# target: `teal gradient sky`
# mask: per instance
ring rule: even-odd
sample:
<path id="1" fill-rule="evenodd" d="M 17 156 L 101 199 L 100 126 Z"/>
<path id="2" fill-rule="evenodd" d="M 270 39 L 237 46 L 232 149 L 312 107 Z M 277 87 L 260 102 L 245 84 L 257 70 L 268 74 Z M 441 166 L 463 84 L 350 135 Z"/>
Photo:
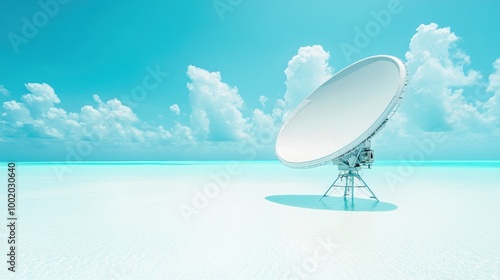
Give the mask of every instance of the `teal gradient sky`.
<path id="1" fill-rule="evenodd" d="M 323 79 L 359 59 L 376 54 L 391 54 L 406 60 L 409 49 L 418 59 L 409 62 L 409 70 L 424 69 L 434 61 L 424 54 L 429 51 L 449 73 L 442 76 L 451 79 L 441 83 L 430 76 L 417 78 L 400 115 L 375 142 L 378 157 L 385 159 L 407 159 L 414 150 L 423 150 L 415 143 L 415 139 L 432 139 L 432 133 L 440 133 L 446 137 L 433 152 L 425 153 L 425 159 L 499 159 L 500 122 L 495 117 L 499 115 L 500 87 L 493 64 L 500 57 L 499 2 L 490 0 L 479 3 L 450 1 L 283 1 L 126 1 L 16 1 L 9 0 L 0 2 L 0 106 L 0 160 L 149 160 L 250 159 L 275 159 L 273 140 L 259 141 L 258 131 L 278 132 L 284 115 L 276 112 L 291 109 L 285 95 L 317 87 Z M 363 30 L 388 10 L 390 14 L 363 46 L 356 45 L 357 28 Z M 299 47 L 320 46 L 314 49 L 305 49 L 302 61 L 292 63 L 292 58 L 300 54 Z M 358 48 L 356 53 L 347 56 L 341 48 L 347 44 Z M 458 39 L 440 49 L 440 38 L 451 38 L 455 34 Z M 429 100 L 435 97 L 422 97 L 422 92 L 440 97 L 430 104 L 416 99 Z M 132 95 L 141 86 L 147 89 L 139 100 Z M 410 50 L 411 41 L 419 31 L 423 37 Z M 27 21 L 36 28 L 25 37 Z M 299 81 L 318 81 L 302 88 Z M 435 26 L 417 31 L 421 24 L 428 26 Z M 458 79 L 455 70 L 467 77 Z M 92 138 L 89 134 L 97 131 L 100 136 Z M 457 93 L 464 98 L 458 106 Z M 448 90 L 452 92 L 444 97 L 440 95 Z M 449 106 L 457 106 L 463 109 L 453 110 Z M 447 27 L 450 34 L 442 34 Z M 296 70 L 306 65 L 305 71 Z M 441 60 L 444 54 L 450 58 Z M 292 74 L 283 72 L 288 68 Z"/>

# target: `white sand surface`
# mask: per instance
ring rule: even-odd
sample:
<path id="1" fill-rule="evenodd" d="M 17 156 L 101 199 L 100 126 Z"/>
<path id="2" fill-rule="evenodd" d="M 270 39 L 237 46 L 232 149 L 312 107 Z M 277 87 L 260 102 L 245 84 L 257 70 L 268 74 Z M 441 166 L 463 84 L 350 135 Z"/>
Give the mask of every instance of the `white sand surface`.
<path id="1" fill-rule="evenodd" d="M 0 246 L 2 250 L 0 279 L 500 279 L 500 164 L 437 164 L 403 167 L 397 164 L 378 164 L 371 170 L 364 171 L 364 178 L 381 201 L 377 206 L 362 198 L 352 207 L 344 207 L 342 199 L 327 198 L 325 207 L 315 202 L 315 196 L 322 195 L 338 174 L 334 166 L 305 170 L 290 169 L 277 162 L 206 162 L 178 164 L 85 164 L 68 166 L 64 164 L 18 164 L 18 244 L 16 273 L 7 272 L 7 231 L 5 225 L 0 231 Z M 0 217 L 7 217 L 6 192 L 4 187 L 0 197 Z M 0 181 L 6 182 L 5 174 L 1 174 Z"/>

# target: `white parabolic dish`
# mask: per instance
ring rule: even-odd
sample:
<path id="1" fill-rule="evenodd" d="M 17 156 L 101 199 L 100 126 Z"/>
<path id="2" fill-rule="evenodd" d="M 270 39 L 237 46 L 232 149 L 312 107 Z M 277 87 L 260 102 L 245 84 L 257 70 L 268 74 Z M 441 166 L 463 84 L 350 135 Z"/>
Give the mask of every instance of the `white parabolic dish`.
<path id="1" fill-rule="evenodd" d="M 406 84 L 406 67 L 401 60 L 392 56 L 380 55 L 363 59 L 345 68 L 337 73 L 302 101 L 299 105 L 289 116 L 280 131 L 276 143 L 276 153 L 281 162 L 289 167 L 302 168 L 314 167 L 336 161 L 370 138 L 382 127 L 395 111 L 398 105 Z"/>

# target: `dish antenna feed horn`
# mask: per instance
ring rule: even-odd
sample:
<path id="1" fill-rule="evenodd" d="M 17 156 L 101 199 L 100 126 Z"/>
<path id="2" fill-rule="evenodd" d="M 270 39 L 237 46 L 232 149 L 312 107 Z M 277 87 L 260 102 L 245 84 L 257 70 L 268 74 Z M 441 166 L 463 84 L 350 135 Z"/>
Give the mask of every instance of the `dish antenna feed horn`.
<path id="1" fill-rule="evenodd" d="M 350 197 L 354 203 L 355 190 L 363 191 L 367 190 L 370 198 L 380 201 L 362 178 L 362 169 L 370 169 L 374 161 L 374 152 L 371 148 L 372 137 L 381 130 L 397 110 L 407 84 L 408 76 L 405 64 L 398 58 L 386 55 L 379 55 L 366 58 L 354 63 L 340 71 L 305 98 L 289 116 L 283 125 L 278 135 L 276 143 L 276 153 L 281 162 L 285 165 L 294 168 L 311 168 L 332 163 L 338 166 L 339 175 L 320 199 L 340 191 L 344 198 Z"/>

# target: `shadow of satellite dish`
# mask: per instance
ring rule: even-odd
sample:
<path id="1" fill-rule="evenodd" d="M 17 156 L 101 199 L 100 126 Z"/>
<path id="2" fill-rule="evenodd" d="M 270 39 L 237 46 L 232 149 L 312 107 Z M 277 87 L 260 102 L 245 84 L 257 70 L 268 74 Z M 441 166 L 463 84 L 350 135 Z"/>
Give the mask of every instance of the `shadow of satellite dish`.
<path id="1" fill-rule="evenodd" d="M 357 198 L 353 201 L 343 197 L 338 197 L 328 196 L 324 197 L 321 195 L 272 195 L 265 198 L 268 201 L 287 206 L 320 210 L 341 211 L 364 212 L 376 212 L 393 211 L 397 209 L 397 205 L 386 202 L 377 201 L 372 199 Z"/>

